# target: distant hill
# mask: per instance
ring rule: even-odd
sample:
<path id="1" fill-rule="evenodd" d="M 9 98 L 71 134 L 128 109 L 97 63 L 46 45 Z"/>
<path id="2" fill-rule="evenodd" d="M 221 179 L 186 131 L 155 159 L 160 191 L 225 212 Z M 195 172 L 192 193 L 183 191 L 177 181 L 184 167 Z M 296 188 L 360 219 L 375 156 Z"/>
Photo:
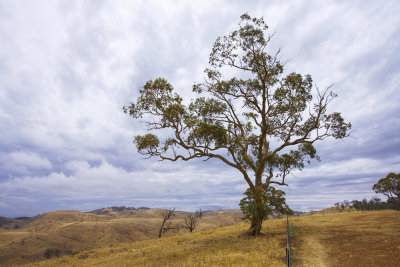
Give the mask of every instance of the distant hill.
<path id="1" fill-rule="evenodd" d="M 99 215 L 104 214 L 109 214 L 111 212 L 117 212 L 129 210 L 135 210 L 137 209 L 133 207 L 117 206 L 113 206 L 111 207 L 103 208 L 90 211 L 90 213 L 94 213 Z"/>
<path id="2" fill-rule="evenodd" d="M 30 218 L 23 218 L 15 219 L 0 217 L 0 266 L 8 266 L 12 264 L 22 264 L 45 259 L 45 257 L 59 256 L 65 254 L 74 254 L 81 251 L 128 242 L 152 239 L 157 238 L 163 209 L 136 208 L 130 207 L 110 207 L 87 212 L 64 210 L 54 211 Z M 234 224 L 241 222 L 242 213 L 238 210 L 206 211 L 196 231 Z M 188 212 L 177 211 L 171 223 L 178 228 L 167 232 L 164 236 L 170 236 L 188 232 L 183 228 L 184 218 Z"/>

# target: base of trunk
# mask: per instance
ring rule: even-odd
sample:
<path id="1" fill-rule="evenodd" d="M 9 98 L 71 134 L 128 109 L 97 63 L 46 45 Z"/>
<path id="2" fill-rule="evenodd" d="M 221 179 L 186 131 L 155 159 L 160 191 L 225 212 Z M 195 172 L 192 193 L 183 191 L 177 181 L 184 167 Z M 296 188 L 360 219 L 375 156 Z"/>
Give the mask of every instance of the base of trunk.
<path id="1" fill-rule="evenodd" d="M 246 232 L 245 234 L 251 236 L 259 236 L 261 231 L 262 223 L 263 222 L 254 222 L 253 224 L 253 221 L 250 227 Z"/>

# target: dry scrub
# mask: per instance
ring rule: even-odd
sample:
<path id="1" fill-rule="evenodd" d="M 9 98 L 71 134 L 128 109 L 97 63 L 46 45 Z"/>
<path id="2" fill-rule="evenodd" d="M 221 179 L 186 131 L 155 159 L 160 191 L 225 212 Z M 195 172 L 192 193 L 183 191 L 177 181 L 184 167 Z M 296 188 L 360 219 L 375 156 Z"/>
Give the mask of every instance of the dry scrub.
<path id="1" fill-rule="evenodd" d="M 22 264 L 32 262 L 59 255 L 74 253 L 117 244 L 143 240 L 154 239 L 158 236 L 159 227 L 162 219 L 160 215 L 162 210 L 158 209 L 147 210 L 119 212 L 113 212 L 107 215 L 100 215 L 75 211 L 55 211 L 21 222 L 17 229 L 13 227 L 0 228 L 0 266 L 9 266 L 13 264 Z M 237 210 L 208 212 L 202 218 L 197 230 L 203 230 L 240 222 L 241 213 Z M 179 231 L 168 231 L 165 236 L 169 236 L 188 232 L 183 226 L 186 213 L 177 211 L 172 223 L 182 227 Z M 52 253 L 45 253 L 51 250 Z"/>
<path id="2" fill-rule="evenodd" d="M 261 237 L 249 237 L 241 235 L 250 226 L 244 223 L 236 225 L 217 228 L 209 230 L 168 237 L 159 239 L 125 243 L 83 252 L 74 255 L 66 256 L 32 264 L 27 266 L 285 266 L 286 228 L 286 219 L 265 221 Z M 293 266 L 395 266 L 400 260 L 400 211 L 374 211 L 372 212 L 350 212 L 338 213 L 318 212 L 312 215 L 291 218 L 292 241 L 293 247 Z"/>
<path id="3" fill-rule="evenodd" d="M 240 235 L 248 228 L 248 224 L 241 224 L 233 226 L 221 227 L 217 229 L 153 240 L 122 244 L 106 248 L 85 252 L 75 255 L 54 259 L 28 266 L 142 266 L 285 266 L 285 232 L 283 231 L 285 227 L 283 220 L 270 221 L 264 229 L 263 235 L 255 238 Z"/>
<path id="4" fill-rule="evenodd" d="M 344 266 L 396 266 L 400 261 L 400 211 L 386 211 L 352 212 L 329 214 L 319 212 L 314 215 L 297 218 L 293 218 L 292 222 L 298 229 L 294 236 L 295 249 L 293 266 Z"/>

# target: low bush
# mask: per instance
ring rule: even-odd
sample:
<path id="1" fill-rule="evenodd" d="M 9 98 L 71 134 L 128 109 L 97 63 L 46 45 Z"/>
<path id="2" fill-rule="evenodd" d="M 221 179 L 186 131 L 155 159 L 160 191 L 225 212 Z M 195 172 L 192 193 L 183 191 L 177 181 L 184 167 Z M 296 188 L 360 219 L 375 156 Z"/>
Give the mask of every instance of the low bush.
<path id="1" fill-rule="evenodd" d="M 61 251 L 59 249 L 49 248 L 47 249 L 46 249 L 44 253 L 44 257 L 47 258 L 59 257 L 61 253 Z"/>

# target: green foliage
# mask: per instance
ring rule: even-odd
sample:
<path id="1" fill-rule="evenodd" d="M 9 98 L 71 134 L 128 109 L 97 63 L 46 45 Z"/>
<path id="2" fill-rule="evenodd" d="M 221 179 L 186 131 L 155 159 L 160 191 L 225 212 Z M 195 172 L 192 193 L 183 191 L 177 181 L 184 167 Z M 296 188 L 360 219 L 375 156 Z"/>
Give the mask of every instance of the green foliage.
<path id="1" fill-rule="evenodd" d="M 149 133 L 143 136 L 135 136 L 135 137 L 134 141 L 137 147 L 138 151 L 144 151 L 142 150 L 151 151 L 155 151 L 159 145 L 159 140 L 157 136 Z"/>
<path id="2" fill-rule="evenodd" d="M 350 202 L 346 200 L 340 203 L 336 203 L 335 205 L 339 211 L 343 211 L 347 207 L 355 208 L 355 209 L 363 211 L 370 210 L 378 210 L 387 209 L 400 210 L 400 174 L 390 173 L 384 178 L 381 178 L 377 183 L 373 185 L 372 189 L 377 193 L 381 193 L 388 197 L 386 202 L 376 197 L 371 198 L 369 201 L 365 198 L 361 201 L 357 200 L 354 200 Z"/>
<path id="3" fill-rule="evenodd" d="M 335 138 L 343 138 L 347 136 L 351 125 L 345 122 L 338 112 L 327 114 L 327 104 L 337 96 L 328 89 L 322 92 L 317 89 L 318 96 L 315 102 L 312 95 L 313 83 L 311 76 L 294 73 L 283 76 L 283 66 L 278 58 L 279 51 L 271 55 L 266 49 L 272 36 L 265 34 L 268 28 L 263 19 L 252 18 L 247 14 L 243 14 L 238 29 L 227 36 L 218 38 L 214 44 L 209 60 L 211 68 L 205 70 L 208 78 L 202 83 L 194 85 L 193 91 L 204 95 L 194 99 L 189 105 L 184 105 L 180 96 L 174 92 L 172 85 L 162 78 L 148 81 L 139 91 L 140 95 L 136 102 L 124 107 L 124 111 L 134 118 L 141 118 L 147 125 L 149 130 L 170 129 L 172 135 L 161 141 L 154 133 L 136 137 L 135 142 L 140 153 L 174 161 L 178 159 L 187 160 L 200 157 L 217 158 L 243 173 L 249 171 L 256 174 L 258 180 L 266 173 L 266 183 L 270 183 L 275 177 L 283 180 L 278 184 L 285 185 L 284 179 L 291 170 L 304 168 L 304 163 L 318 157 L 313 143 L 331 136 Z M 222 79 L 221 69 L 226 67 L 237 69 L 249 74 L 247 79 L 232 77 L 226 80 Z M 271 140 L 281 141 L 275 148 L 271 146 Z"/>
<path id="4" fill-rule="evenodd" d="M 400 198 L 400 174 L 390 173 L 384 178 L 381 178 L 377 183 L 373 185 L 373 190 L 377 193 L 381 193 L 385 195 L 386 197 L 391 198 Z"/>
<path id="5" fill-rule="evenodd" d="M 273 212 L 277 212 L 283 214 L 287 214 L 291 215 L 293 212 L 286 203 L 285 192 L 281 190 L 278 190 L 271 186 L 265 186 L 261 187 L 257 187 L 256 193 L 249 189 L 246 190 L 244 194 L 246 197 L 241 200 L 239 204 L 240 208 L 244 214 L 244 218 L 243 219 L 250 222 L 254 220 L 257 213 L 255 210 L 258 209 L 258 215 L 261 220 L 266 220 Z M 261 200 L 259 204 L 256 204 L 256 198 Z M 257 194 L 257 196 L 254 195 Z"/>
<path id="6" fill-rule="evenodd" d="M 198 95 L 188 104 L 184 104 L 181 97 L 174 92 L 172 85 L 162 78 L 148 81 L 139 91 L 140 95 L 136 100 L 123 108 L 124 112 L 136 119 L 141 119 L 147 126 L 148 134 L 134 137 L 138 152 L 149 157 L 157 157 L 163 160 L 175 161 L 179 159 L 187 161 L 195 158 L 216 159 L 239 171 L 257 199 L 256 186 L 268 187 L 272 184 L 287 185 L 285 178 L 295 169 L 301 170 L 313 159 L 319 160 L 314 143 L 330 137 L 340 139 L 348 136 L 352 125 L 345 121 L 339 112 L 328 114 L 327 109 L 328 105 L 336 96 L 329 87 L 322 91 L 315 87 L 311 76 L 292 73 L 285 75 L 283 65 L 280 61 L 279 50 L 274 53 L 268 52 L 268 45 L 273 35 L 267 35 L 268 27 L 262 18 L 252 18 L 247 14 L 242 14 L 238 29 L 225 36 L 216 39 L 209 58 L 210 67 L 205 70 L 206 78 L 203 82 L 193 86 L 193 91 Z M 221 73 L 240 73 L 235 77 L 230 77 Z M 157 130 L 162 130 L 162 135 L 155 134 Z M 226 72 L 226 68 L 238 71 Z"/>
<path id="7" fill-rule="evenodd" d="M 348 207 L 353 208 L 357 210 L 363 211 L 376 210 L 392 209 L 393 210 L 400 210 L 400 200 L 398 199 L 388 199 L 386 202 L 376 197 L 372 197 L 369 201 L 365 198 L 360 201 L 358 200 L 354 200 L 350 202 L 346 201 L 339 203 L 339 207 L 343 207 L 342 211 L 343 209 L 344 211 L 344 207 Z"/>

